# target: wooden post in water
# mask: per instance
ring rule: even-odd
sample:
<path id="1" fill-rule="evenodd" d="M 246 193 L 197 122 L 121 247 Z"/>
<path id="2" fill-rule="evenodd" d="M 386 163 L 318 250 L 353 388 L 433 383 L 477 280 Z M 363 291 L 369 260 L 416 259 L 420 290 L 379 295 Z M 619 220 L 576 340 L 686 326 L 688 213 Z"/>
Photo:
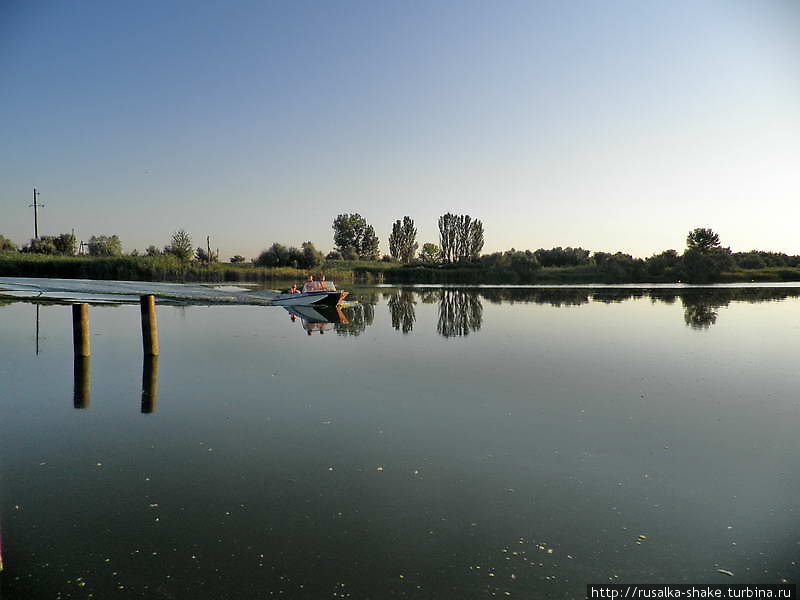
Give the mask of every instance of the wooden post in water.
<path id="1" fill-rule="evenodd" d="M 155 297 L 152 295 L 140 296 L 141 320 L 142 328 L 144 356 L 159 356 L 159 351 L 158 330 L 156 312 Z"/>
<path id="2" fill-rule="evenodd" d="M 74 409 L 85 409 L 90 406 L 91 394 L 91 357 L 74 356 Z"/>
<path id="3" fill-rule="evenodd" d="M 76 304 L 72 305 L 73 329 L 74 357 L 88 357 L 91 355 L 88 304 Z"/>
<path id="4" fill-rule="evenodd" d="M 146 355 L 143 359 L 142 384 L 141 409 L 142 413 L 147 414 L 155 412 L 157 403 L 158 387 L 158 356 Z"/>

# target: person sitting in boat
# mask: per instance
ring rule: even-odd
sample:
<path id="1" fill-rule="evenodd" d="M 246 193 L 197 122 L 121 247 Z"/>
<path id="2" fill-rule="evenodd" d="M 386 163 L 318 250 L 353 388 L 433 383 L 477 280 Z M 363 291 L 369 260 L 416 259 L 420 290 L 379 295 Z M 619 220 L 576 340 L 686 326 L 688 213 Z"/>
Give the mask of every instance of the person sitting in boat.
<path id="1" fill-rule="evenodd" d="M 290 294 L 297 294 L 301 293 L 296 284 L 293 284 L 292 288 L 290 290 Z"/>
<path id="2" fill-rule="evenodd" d="M 317 284 L 319 291 L 335 291 L 335 287 L 332 281 L 328 282 L 324 274 L 320 276 L 320 279 Z"/>
<path id="3" fill-rule="evenodd" d="M 314 280 L 313 276 L 309 275 L 304 288 L 304 292 L 312 292 L 321 291 L 322 287 L 319 282 L 315 281 Z"/>

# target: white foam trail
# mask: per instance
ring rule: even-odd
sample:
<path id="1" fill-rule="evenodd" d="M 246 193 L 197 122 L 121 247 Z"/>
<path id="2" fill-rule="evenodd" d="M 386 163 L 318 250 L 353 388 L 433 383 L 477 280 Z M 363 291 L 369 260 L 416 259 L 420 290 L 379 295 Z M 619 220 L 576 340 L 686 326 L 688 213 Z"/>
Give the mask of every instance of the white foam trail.
<path id="1" fill-rule="evenodd" d="M 141 295 L 153 295 L 163 301 L 211 304 L 270 305 L 277 292 L 269 290 L 250 290 L 242 287 L 227 285 L 186 284 L 128 281 L 36 278 L 0 277 L 0 295 L 31 299 L 42 299 L 66 301 L 126 303 L 137 302 Z"/>

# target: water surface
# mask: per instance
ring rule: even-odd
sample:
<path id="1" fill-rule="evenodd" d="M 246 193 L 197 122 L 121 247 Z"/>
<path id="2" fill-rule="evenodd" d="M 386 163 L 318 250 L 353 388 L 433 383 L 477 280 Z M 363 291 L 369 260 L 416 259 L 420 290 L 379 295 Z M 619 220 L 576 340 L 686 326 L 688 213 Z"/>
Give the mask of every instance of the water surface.
<path id="1" fill-rule="evenodd" d="M 0 524 L 5 571 L 2 576 L 2 598 L 391 598 L 583 597 L 589 582 L 796 582 L 800 557 L 798 430 L 800 426 L 800 291 L 786 288 L 724 290 L 484 289 L 358 289 L 361 305 L 344 310 L 344 321 L 327 325 L 303 321 L 274 306 L 160 306 L 161 357 L 154 363 L 143 360 L 138 305 L 91 306 L 92 357 L 88 365 L 73 365 L 70 309 L 65 306 L 0 300 L 0 441 Z"/>

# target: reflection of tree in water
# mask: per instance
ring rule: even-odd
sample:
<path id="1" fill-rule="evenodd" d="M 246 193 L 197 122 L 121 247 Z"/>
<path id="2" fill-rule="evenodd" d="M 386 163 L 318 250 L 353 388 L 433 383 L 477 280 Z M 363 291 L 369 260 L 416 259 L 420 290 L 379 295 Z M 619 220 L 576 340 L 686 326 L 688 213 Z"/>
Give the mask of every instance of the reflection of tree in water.
<path id="1" fill-rule="evenodd" d="M 338 323 L 334 324 L 334 329 L 338 335 L 349 336 L 358 336 L 368 327 L 372 325 L 374 321 L 374 307 L 378 300 L 377 294 L 373 292 L 360 294 L 351 299 L 360 303 L 343 308 L 342 310 L 349 322 L 348 324 Z"/>
<path id="2" fill-rule="evenodd" d="M 383 293 L 390 311 L 393 328 L 404 333 L 411 332 L 416 322 L 416 304 L 439 304 L 437 332 L 444 337 L 464 336 L 482 328 L 482 299 L 498 304 L 532 303 L 557 307 L 575 307 L 595 302 L 609 304 L 641 299 L 656 304 L 674 305 L 680 299 L 684 309 L 684 320 L 687 326 L 697 330 L 706 330 L 716 323 L 720 308 L 726 307 L 732 302 L 754 303 L 783 301 L 788 298 L 800 298 L 800 288 L 646 288 L 493 288 L 471 289 L 438 288 L 434 289 L 396 289 Z M 374 306 L 378 301 L 378 293 L 373 292 L 357 295 L 355 299 L 363 304 L 343 310 L 351 323 L 347 325 L 336 325 L 336 331 L 342 335 L 358 335 L 368 326 L 372 325 L 374 317 Z"/>
<path id="3" fill-rule="evenodd" d="M 437 332 L 444 337 L 466 336 L 471 332 L 480 330 L 482 323 L 482 311 L 483 307 L 480 298 L 477 293 L 458 290 L 445 289 L 440 291 L 439 315 L 437 327 Z"/>
<path id="4" fill-rule="evenodd" d="M 745 302 L 751 304 L 766 302 L 782 301 L 788 298 L 800 298 L 800 293 L 797 289 L 785 288 L 707 288 L 688 290 L 679 294 L 684 308 L 684 320 L 686 325 L 696 330 L 706 330 L 716 323 L 719 314 L 718 309 L 728 307 L 731 302 Z"/>
<path id="5" fill-rule="evenodd" d="M 493 289 L 484 289 L 479 292 L 482 297 L 495 304 L 533 303 L 540 304 L 549 304 L 556 307 L 567 306 L 575 306 L 588 303 L 590 299 L 590 293 L 588 289 L 572 288 L 563 289 L 551 288 L 497 288 Z"/>
<path id="6" fill-rule="evenodd" d="M 706 330 L 716 323 L 718 315 L 718 309 L 722 307 L 727 307 L 731 299 L 729 295 L 724 293 L 712 293 L 708 294 L 702 293 L 689 293 L 681 296 L 681 300 L 684 308 L 684 320 L 686 325 L 696 330 Z"/>
<path id="7" fill-rule="evenodd" d="M 620 303 L 627 300 L 641 298 L 648 295 L 648 291 L 644 289 L 632 289 L 622 293 L 618 290 L 609 290 L 602 289 L 594 291 L 591 297 L 592 301 L 608 304 L 613 304 Z"/>
<path id="8" fill-rule="evenodd" d="M 657 296 L 655 295 L 651 295 L 650 298 L 652 304 L 655 304 L 659 302 L 669 305 L 671 305 L 675 303 L 678 297 L 678 295 L 674 293 L 663 293 Z"/>
<path id="9" fill-rule="evenodd" d="M 684 318 L 686 325 L 696 330 L 707 329 L 712 325 L 716 323 L 718 313 L 712 305 L 708 304 L 692 304 L 684 306 Z"/>
<path id="10" fill-rule="evenodd" d="M 605 303 L 619 303 L 633 299 L 648 298 L 654 303 L 659 302 L 672 305 L 679 297 L 685 303 L 695 304 L 701 301 L 701 297 L 717 306 L 723 306 L 732 301 L 754 303 L 800 297 L 800 289 L 796 288 L 642 288 L 507 288 L 483 289 L 478 292 L 480 296 L 494 303 L 525 303 L 548 304 L 555 307 L 580 305 L 595 301 Z"/>
<path id="11" fill-rule="evenodd" d="M 418 292 L 414 292 L 419 295 L 420 299 L 423 304 L 436 304 L 439 302 L 441 294 L 440 295 L 440 290 L 425 290 Z"/>
<path id="12" fill-rule="evenodd" d="M 384 294 L 384 298 L 388 298 L 387 304 L 389 308 L 391 318 L 392 326 L 395 330 L 402 331 L 403 334 L 409 334 L 413 329 L 414 323 L 416 319 L 414 293 L 409 290 L 400 290 L 399 292 L 395 290 L 390 294 Z"/>
<path id="13" fill-rule="evenodd" d="M 649 298 L 653 304 L 660 303 L 671 305 L 680 299 L 684 308 L 684 319 L 687 326 L 697 330 L 705 330 L 715 324 L 719 314 L 718 309 L 726 307 L 732 302 L 760 303 L 800 297 L 800 289 L 795 288 L 649 288 L 567 288 L 563 289 L 549 288 L 514 288 L 483 290 L 479 292 L 481 296 L 495 303 L 529 302 L 539 304 L 548 304 L 555 307 L 576 306 L 590 302 L 619 303 L 634 299 Z"/>

